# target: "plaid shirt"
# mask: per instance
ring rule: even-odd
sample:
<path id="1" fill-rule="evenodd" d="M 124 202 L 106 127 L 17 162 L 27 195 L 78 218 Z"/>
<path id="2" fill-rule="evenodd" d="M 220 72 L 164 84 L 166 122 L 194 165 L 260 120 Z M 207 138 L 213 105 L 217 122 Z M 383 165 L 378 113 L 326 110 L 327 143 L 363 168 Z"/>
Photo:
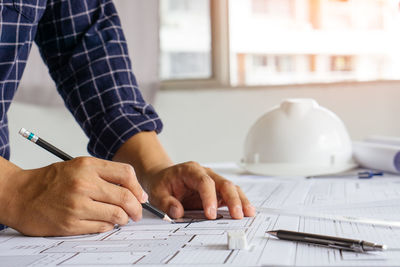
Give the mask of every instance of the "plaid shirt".
<path id="1" fill-rule="evenodd" d="M 143 100 L 132 72 L 125 39 L 116 10 L 111 0 L 0 0 L 0 157 L 10 158 L 7 118 L 7 112 L 22 75 L 33 40 L 38 45 L 42 57 L 49 69 L 50 74 L 57 85 L 57 90 L 64 99 L 65 104 L 83 129 L 89 138 L 88 152 L 97 157 L 111 159 L 120 146 L 134 134 L 143 131 L 161 131 L 162 123 L 152 107 Z"/>

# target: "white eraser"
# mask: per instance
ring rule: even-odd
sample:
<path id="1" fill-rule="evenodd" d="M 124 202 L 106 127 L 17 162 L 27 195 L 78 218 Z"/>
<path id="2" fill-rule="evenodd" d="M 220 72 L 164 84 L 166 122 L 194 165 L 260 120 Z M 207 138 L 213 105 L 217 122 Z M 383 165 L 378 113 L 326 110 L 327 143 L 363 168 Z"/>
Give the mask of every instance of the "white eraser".
<path id="1" fill-rule="evenodd" d="M 247 250 L 248 248 L 247 240 L 246 235 L 244 231 L 231 231 L 227 233 L 228 243 L 229 250 L 230 249 L 242 249 Z"/>
<path id="2" fill-rule="evenodd" d="M 21 128 L 19 132 L 19 134 L 23 136 L 26 131 L 26 129 L 25 128 Z"/>

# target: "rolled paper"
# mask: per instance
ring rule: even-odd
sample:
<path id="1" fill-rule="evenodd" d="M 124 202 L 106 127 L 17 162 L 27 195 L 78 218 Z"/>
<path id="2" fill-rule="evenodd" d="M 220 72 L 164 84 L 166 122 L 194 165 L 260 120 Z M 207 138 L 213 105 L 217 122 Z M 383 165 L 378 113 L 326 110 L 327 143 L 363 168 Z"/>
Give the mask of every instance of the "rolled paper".
<path id="1" fill-rule="evenodd" d="M 371 143 L 383 144 L 392 145 L 400 147 L 400 137 L 379 136 L 376 135 L 372 136 L 370 136 L 363 140 L 363 141 Z"/>
<path id="2" fill-rule="evenodd" d="M 388 139 L 366 139 L 365 141 L 361 141 L 353 142 L 353 154 L 354 158 L 359 165 L 365 168 L 371 169 L 380 170 L 393 173 L 400 173 L 400 139 L 398 145 L 393 143 L 389 142 L 391 138 Z"/>

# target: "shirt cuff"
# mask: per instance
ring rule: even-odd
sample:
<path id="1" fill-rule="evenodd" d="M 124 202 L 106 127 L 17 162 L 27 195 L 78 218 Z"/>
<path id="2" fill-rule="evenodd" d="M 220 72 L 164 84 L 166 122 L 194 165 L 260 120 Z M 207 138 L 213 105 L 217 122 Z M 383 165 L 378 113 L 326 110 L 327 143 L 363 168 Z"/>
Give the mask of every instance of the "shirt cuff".
<path id="1" fill-rule="evenodd" d="M 161 132 L 163 125 L 160 119 L 151 105 L 147 104 L 143 107 L 125 106 L 111 110 L 105 114 L 105 116 L 96 123 L 89 136 L 88 152 L 93 156 L 104 159 L 111 160 L 116 152 L 129 138 L 138 133 L 144 131 L 155 131 L 159 134 Z"/>

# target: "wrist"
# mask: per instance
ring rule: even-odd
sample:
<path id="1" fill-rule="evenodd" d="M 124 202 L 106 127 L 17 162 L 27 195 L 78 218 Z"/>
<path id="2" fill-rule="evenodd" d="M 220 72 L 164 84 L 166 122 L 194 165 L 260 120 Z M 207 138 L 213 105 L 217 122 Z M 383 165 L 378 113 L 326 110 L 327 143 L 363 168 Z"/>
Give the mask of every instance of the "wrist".
<path id="1" fill-rule="evenodd" d="M 173 165 L 173 163 L 161 144 L 155 132 L 142 132 L 133 136 L 124 143 L 116 153 L 112 160 L 131 164 L 135 170 L 137 178 L 146 191 L 148 190 L 148 178 L 164 169 Z"/>
<path id="2" fill-rule="evenodd" d="M 0 223 L 8 226 L 12 226 L 17 221 L 16 216 L 17 213 L 15 204 L 15 200 L 18 196 L 17 195 L 17 190 L 14 190 L 17 186 L 18 179 L 22 170 L 22 169 L 8 161 L 0 157 L 0 219 Z"/>
<path id="3" fill-rule="evenodd" d="M 164 162 L 160 162 L 149 168 L 145 171 L 141 172 L 140 176 L 139 181 L 146 192 L 150 192 L 152 183 L 158 179 L 159 175 L 158 174 L 162 172 L 164 170 L 174 165 L 171 161 L 166 161 Z"/>

